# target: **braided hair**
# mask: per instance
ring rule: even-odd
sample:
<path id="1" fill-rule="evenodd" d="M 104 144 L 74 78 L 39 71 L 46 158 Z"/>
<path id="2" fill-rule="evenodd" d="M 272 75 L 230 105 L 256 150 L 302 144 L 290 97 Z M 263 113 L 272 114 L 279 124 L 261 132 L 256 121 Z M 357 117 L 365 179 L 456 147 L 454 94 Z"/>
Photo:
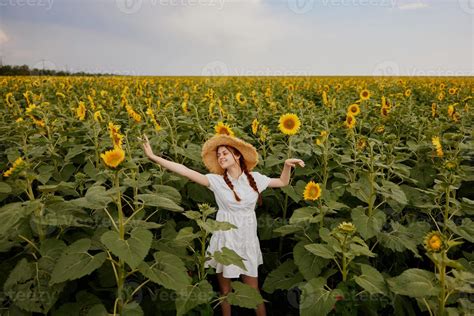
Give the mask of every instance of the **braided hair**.
<path id="1" fill-rule="evenodd" d="M 258 195 L 258 205 L 261 206 L 262 204 L 262 199 L 261 194 L 258 190 L 257 185 L 254 178 L 251 174 L 247 168 L 243 155 L 235 148 L 231 146 L 223 145 L 226 148 L 230 151 L 233 156 L 235 161 L 235 154 L 239 154 L 240 155 L 239 162 L 241 168 L 246 175 L 249 181 L 249 184 Z M 240 202 L 242 200 L 241 199 L 237 194 L 234 189 L 234 187 L 232 183 L 228 177 L 226 170 L 225 169 L 223 177 L 226 183 L 233 192 L 235 199 Z"/>

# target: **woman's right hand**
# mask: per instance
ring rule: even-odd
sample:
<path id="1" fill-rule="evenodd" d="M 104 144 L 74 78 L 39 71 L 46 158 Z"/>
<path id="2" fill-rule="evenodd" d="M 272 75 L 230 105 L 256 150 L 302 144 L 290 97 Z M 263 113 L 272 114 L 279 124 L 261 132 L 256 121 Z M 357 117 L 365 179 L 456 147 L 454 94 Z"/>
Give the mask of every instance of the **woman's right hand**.
<path id="1" fill-rule="evenodd" d="M 147 157 L 151 159 L 154 157 L 154 154 L 149 141 L 146 135 L 143 135 L 144 139 L 143 140 L 143 146 L 144 152 Z"/>

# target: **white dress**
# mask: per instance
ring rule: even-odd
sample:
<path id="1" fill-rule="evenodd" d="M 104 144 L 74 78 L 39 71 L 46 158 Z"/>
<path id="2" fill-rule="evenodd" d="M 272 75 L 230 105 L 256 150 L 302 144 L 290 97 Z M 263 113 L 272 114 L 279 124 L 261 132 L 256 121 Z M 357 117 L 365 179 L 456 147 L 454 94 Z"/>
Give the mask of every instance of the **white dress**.
<path id="1" fill-rule="evenodd" d="M 246 175 L 242 173 L 237 180 L 228 175 L 229 180 L 233 183 L 235 191 L 241 200 L 240 202 L 236 200 L 232 191 L 226 183 L 222 175 L 214 174 L 206 174 L 210 184 L 208 188 L 214 193 L 218 208 L 216 216 L 216 220 L 230 222 L 239 228 L 223 231 L 218 231 L 213 233 L 207 251 L 211 254 L 225 246 L 233 250 L 239 255 L 245 259 L 243 261 L 247 271 L 246 271 L 235 265 L 224 265 L 217 262 L 213 259 L 206 260 L 205 267 L 213 266 L 217 273 L 223 272 L 223 276 L 227 278 L 239 278 L 240 274 L 254 277 L 258 277 L 258 265 L 262 264 L 263 260 L 259 242 L 257 235 L 257 223 L 255 211 L 258 195 L 250 185 Z M 260 193 L 266 189 L 271 179 L 267 176 L 263 175 L 258 172 L 251 172 Z"/>

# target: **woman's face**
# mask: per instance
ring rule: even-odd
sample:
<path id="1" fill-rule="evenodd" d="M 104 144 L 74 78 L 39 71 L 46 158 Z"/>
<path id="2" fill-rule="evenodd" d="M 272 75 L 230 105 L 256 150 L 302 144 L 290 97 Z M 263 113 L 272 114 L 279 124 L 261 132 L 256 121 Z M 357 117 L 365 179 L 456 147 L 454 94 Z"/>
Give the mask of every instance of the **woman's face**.
<path id="1" fill-rule="evenodd" d="M 223 169 L 227 169 L 231 167 L 235 164 L 239 165 L 238 164 L 238 160 L 241 157 L 237 154 L 233 154 L 235 155 L 235 159 L 231 151 L 227 148 L 223 146 L 222 146 L 217 149 L 217 159 L 219 164 Z"/>

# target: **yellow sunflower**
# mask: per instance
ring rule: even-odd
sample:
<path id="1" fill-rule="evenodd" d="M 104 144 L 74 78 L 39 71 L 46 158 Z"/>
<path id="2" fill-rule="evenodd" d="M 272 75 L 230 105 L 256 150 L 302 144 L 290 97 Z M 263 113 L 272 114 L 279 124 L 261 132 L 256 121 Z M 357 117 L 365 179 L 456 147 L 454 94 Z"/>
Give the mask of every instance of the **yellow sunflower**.
<path id="1" fill-rule="evenodd" d="M 354 116 L 358 116 L 356 115 L 360 114 L 360 108 L 358 104 L 353 104 L 349 106 L 347 112 Z"/>
<path id="2" fill-rule="evenodd" d="M 321 195 L 321 189 L 319 184 L 312 181 L 310 181 L 305 187 L 305 189 L 303 195 L 305 200 L 314 200 L 312 201 L 319 199 Z"/>
<path id="3" fill-rule="evenodd" d="M 222 122 L 217 122 L 219 123 L 215 126 L 215 130 L 216 134 L 223 134 L 228 135 L 233 137 L 234 135 L 234 133 L 230 127 L 226 124 Z"/>
<path id="4" fill-rule="evenodd" d="M 114 147 L 121 147 L 122 145 L 123 137 L 124 137 L 120 132 L 120 127 L 119 125 L 115 125 L 111 122 L 109 122 L 108 126 L 110 138 L 111 138 L 113 143 Z"/>
<path id="5" fill-rule="evenodd" d="M 436 117 L 437 113 L 437 105 L 436 103 L 432 103 L 431 109 L 432 115 L 432 117 Z"/>
<path id="6" fill-rule="evenodd" d="M 110 150 L 105 152 L 100 155 L 103 160 L 107 166 L 114 168 L 116 168 L 125 158 L 125 154 L 124 150 L 120 147 L 116 147 L 112 150 Z"/>
<path id="7" fill-rule="evenodd" d="M 8 169 L 8 170 L 3 173 L 3 177 L 8 177 L 12 175 L 20 166 L 24 164 L 24 160 L 20 157 L 13 162 L 12 167 Z"/>
<path id="8" fill-rule="evenodd" d="M 369 90 L 365 89 L 361 91 L 360 94 L 360 99 L 362 100 L 366 100 L 370 99 L 370 94 Z"/>
<path id="9" fill-rule="evenodd" d="M 100 110 L 99 110 L 95 112 L 94 113 L 94 120 L 98 122 L 102 122 L 103 120 Z"/>
<path id="10" fill-rule="evenodd" d="M 351 234 L 355 233 L 356 229 L 356 227 L 352 224 L 354 223 L 348 222 L 342 222 L 342 223 L 338 225 L 337 229 L 342 233 L 347 234 Z"/>
<path id="11" fill-rule="evenodd" d="M 252 122 L 252 132 L 255 136 L 257 134 L 259 123 L 257 118 L 255 118 Z"/>
<path id="12" fill-rule="evenodd" d="M 236 97 L 237 102 L 242 105 L 244 105 L 247 101 L 245 97 L 244 98 L 241 92 L 238 92 L 235 97 Z"/>
<path id="13" fill-rule="evenodd" d="M 438 157 L 442 157 L 444 154 L 442 149 L 442 145 L 441 145 L 439 136 L 436 136 L 432 138 L 432 143 L 436 148 L 437 155 Z"/>
<path id="14" fill-rule="evenodd" d="M 409 89 L 405 90 L 405 94 L 404 92 L 405 97 L 410 97 L 412 93 L 411 89 Z"/>
<path id="15" fill-rule="evenodd" d="M 85 104 L 82 100 L 81 102 L 80 100 L 79 105 L 76 109 L 76 117 L 81 121 L 83 121 L 85 119 L 86 113 L 86 109 Z"/>
<path id="16" fill-rule="evenodd" d="M 352 115 L 348 114 L 346 117 L 345 123 L 344 123 L 346 127 L 351 129 L 355 127 L 356 123 L 356 118 Z"/>
<path id="17" fill-rule="evenodd" d="M 452 117 L 455 112 L 455 108 L 454 105 L 449 105 L 448 108 L 448 116 L 451 117 Z"/>
<path id="18" fill-rule="evenodd" d="M 432 231 L 425 236 L 424 241 L 424 245 L 425 249 L 429 252 L 439 252 L 443 247 L 443 236 L 437 231 Z"/>
<path id="19" fill-rule="evenodd" d="M 448 91 L 448 92 L 450 95 L 454 95 L 456 93 L 456 89 L 454 88 L 450 88 Z"/>
<path id="20" fill-rule="evenodd" d="M 287 113 L 283 115 L 282 115 L 279 120 L 279 128 L 281 132 L 287 135 L 293 135 L 297 133 L 301 125 L 301 123 L 297 115 L 292 113 Z"/>

